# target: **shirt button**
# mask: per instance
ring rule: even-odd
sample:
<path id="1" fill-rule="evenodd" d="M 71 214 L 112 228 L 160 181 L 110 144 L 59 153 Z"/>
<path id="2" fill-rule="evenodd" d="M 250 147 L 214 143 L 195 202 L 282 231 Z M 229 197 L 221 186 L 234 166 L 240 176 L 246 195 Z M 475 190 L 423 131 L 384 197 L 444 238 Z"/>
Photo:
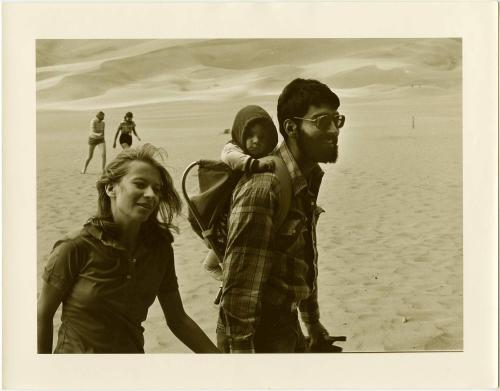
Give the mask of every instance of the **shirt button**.
<path id="1" fill-rule="evenodd" d="M 130 260 L 133 261 L 131 262 L 136 263 L 136 259 L 135 258 Z"/>
<path id="2" fill-rule="evenodd" d="M 126 278 L 129 280 L 133 277 L 129 274 L 130 275 L 126 275 Z"/>

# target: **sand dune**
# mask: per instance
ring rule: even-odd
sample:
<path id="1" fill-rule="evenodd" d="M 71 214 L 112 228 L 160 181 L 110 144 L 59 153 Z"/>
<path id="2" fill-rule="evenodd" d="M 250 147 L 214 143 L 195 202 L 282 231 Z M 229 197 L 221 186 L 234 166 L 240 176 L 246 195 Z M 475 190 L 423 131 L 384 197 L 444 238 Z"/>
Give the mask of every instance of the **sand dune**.
<path id="1" fill-rule="evenodd" d="M 167 40 L 115 39 L 111 40 L 97 39 L 86 40 L 86 39 L 66 39 L 60 40 L 42 39 L 37 41 L 37 69 L 43 70 L 64 67 L 71 64 L 77 65 L 82 62 L 82 58 L 86 61 L 106 60 L 133 55 L 137 55 L 159 49 L 180 44 L 184 45 L 187 40 Z"/>
<path id="2" fill-rule="evenodd" d="M 460 42 L 454 39 L 396 40 L 362 39 L 328 41 L 286 40 L 142 41 L 90 41 L 81 43 L 44 41 L 37 46 L 39 70 L 37 74 L 37 224 L 38 278 L 53 243 L 65 233 L 81 225 L 96 209 L 96 182 L 100 163 L 97 155 L 91 163 L 88 175 L 79 175 L 87 150 L 86 140 L 89 122 L 99 108 L 106 112 L 106 137 L 109 160 L 119 152 L 111 148 L 113 135 L 126 110 L 133 111 L 141 139 L 165 148 L 169 154 L 167 165 L 179 190 L 182 172 L 189 163 L 200 158 L 216 158 L 228 137 L 221 131 L 231 126 L 235 112 L 246 104 L 260 104 L 276 118 L 276 96 L 294 76 L 317 77 L 331 85 L 341 95 L 341 110 L 348 118 L 341 133 L 339 162 L 327 166 L 319 201 L 326 213 L 321 216 L 318 227 L 320 265 L 319 292 L 322 320 L 333 335 L 346 335 L 345 351 L 391 351 L 462 350 L 462 202 L 461 75 Z M 202 270 L 201 264 L 206 248 L 189 227 L 184 213 L 177 221 L 181 231 L 174 243 L 180 290 L 187 311 L 213 339 L 218 308 L 211 304 L 218 287 Z M 159 305 L 155 302 L 145 323 L 146 352 L 185 352 L 189 351 L 168 331 Z"/>
<path id="3" fill-rule="evenodd" d="M 264 44 L 257 40 L 236 41 L 232 40 L 190 41 L 183 45 L 161 40 L 146 42 L 140 41 L 135 45 L 129 41 L 113 43 L 95 43 L 73 44 L 79 50 L 68 50 L 71 63 L 40 67 L 38 72 L 37 93 L 38 109 L 66 108 L 71 109 L 87 109 L 93 106 L 116 106 L 117 102 L 123 106 L 175 100 L 200 99 L 226 98 L 256 95 L 278 94 L 283 85 L 294 77 L 311 77 L 320 78 L 336 88 L 346 89 L 364 87 L 375 84 L 406 85 L 413 84 L 444 87 L 457 89 L 460 84 L 460 45 L 453 40 L 386 40 L 380 39 L 358 40 L 354 39 L 324 40 L 286 40 L 268 39 Z M 58 49 L 53 56 L 57 59 L 62 55 L 60 46 L 43 42 L 39 44 L 39 53 L 52 53 L 54 45 Z M 110 50 L 108 58 L 102 58 L 106 50 Z M 68 43 L 63 41 L 62 48 L 66 49 Z"/>

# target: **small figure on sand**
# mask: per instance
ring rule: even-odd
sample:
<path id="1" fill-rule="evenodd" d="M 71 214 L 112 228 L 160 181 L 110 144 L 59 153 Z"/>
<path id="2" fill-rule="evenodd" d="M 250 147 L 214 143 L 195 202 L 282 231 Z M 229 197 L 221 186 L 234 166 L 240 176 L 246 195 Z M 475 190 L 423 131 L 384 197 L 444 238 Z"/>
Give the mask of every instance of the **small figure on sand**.
<path id="1" fill-rule="evenodd" d="M 119 140 L 119 142 L 123 149 L 127 149 L 131 147 L 132 143 L 132 137 L 131 132 L 135 135 L 140 142 L 141 140 L 136 131 L 136 125 L 133 119 L 133 112 L 127 112 L 124 117 L 124 120 L 120 124 L 117 130 L 114 138 L 113 147 L 114 149 L 116 146 L 116 141 L 120 132 L 121 134 Z"/>
<path id="2" fill-rule="evenodd" d="M 89 137 L 88 138 L 88 146 L 89 144 L 88 156 L 85 162 L 84 167 L 80 173 L 85 174 L 88 166 L 93 156 L 94 150 L 97 145 L 101 149 L 102 163 L 102 169 L 103 173 L 106 163 L 106 149 L 104 133 L 105 125 L 104 119 L 105 115 L 103 111 L 99 111 L 96 115 L 96 117 L 91 120 Z"/>

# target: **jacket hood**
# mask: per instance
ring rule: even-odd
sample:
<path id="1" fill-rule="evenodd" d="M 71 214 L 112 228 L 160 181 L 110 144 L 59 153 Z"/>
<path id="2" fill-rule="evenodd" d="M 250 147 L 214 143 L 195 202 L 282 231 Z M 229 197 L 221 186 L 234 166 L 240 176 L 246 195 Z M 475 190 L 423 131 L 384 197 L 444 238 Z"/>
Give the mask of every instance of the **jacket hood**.
<path id="1" fill-rule="evenodd" d="M 278 140 L 277 130 L 270 115 L 261 107 L 256 105 L 250 105 L 241 109 L 236 115 L 233 124 L 231 132 L 232 141 L 245 151 L 245 133 L 251 123 L 257 120 L 262 120 L 268 122 L 272 125 L 269 129 L 272 142 L 272 150 L 276 147 Z"/>

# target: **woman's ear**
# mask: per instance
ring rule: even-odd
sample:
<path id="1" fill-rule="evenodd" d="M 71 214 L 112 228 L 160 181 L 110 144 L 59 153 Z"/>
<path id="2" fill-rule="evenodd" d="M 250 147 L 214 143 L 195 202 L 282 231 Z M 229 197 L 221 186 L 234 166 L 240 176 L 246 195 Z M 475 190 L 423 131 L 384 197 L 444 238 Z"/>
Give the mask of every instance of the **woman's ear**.
<path id="1" fill-rule="evenodd" d="M 295 138 L 296 136 L 297 128 L 297 124 L 291 119 L 286 119 L 284 122 L 284 129 L 288 137 Z"/>
<path id="2" fill-rule="evenodd" d="M 114 198 L 115 196 L 114 184 L 110 183 L 111 184 L 107 184 L 105 187 L 106 194 L 111 198 Z"/>

